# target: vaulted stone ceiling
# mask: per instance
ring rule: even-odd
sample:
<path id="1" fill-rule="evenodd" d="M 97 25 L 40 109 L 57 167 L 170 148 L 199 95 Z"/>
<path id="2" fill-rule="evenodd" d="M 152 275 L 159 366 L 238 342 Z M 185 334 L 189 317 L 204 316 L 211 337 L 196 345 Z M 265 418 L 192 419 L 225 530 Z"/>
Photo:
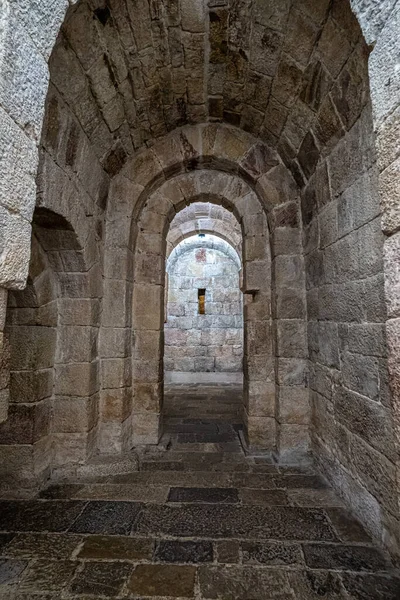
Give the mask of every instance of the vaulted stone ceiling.
<path id="1" fill-rule="evenodd" d="M 167 238 L 167 248 L 168 254 L 183 240 L 197 233 L 206 233 L 215 235 L 227 241 L 241 254 L 242 240 L 242 234 L 240 225 L 235 216 L 224 207 L 215 205 L 208 202 L 195 202 L 181 211 L 176 215 L 171 223 Z"/>
<path id="2" fill-rule="evenodd" d="M 277 149 L 300 185 L 313 174 L 319 155 L 327 153 L 354 123 L 368 99 L 367 49 L 348 0 L 226 0 L 192 0 L 82 0 L 70 8 L 50 60 L 51 85 L 48 100 L 48 129 L 56 129 L 59 104 L 65 102 L 78 119 L 105 169 L 112 175 L 119 171 L 128 156 L 145 144 L 184 124 L 208 121 L 224 121 L 250 132 Z"/>

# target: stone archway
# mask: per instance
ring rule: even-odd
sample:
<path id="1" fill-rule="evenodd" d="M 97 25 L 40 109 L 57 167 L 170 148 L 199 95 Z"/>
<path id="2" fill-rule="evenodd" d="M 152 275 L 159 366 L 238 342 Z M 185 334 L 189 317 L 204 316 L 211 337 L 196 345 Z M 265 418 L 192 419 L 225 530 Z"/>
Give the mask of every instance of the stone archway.
<path id="1" fill-rule="evenodd" d="M 398 501 L 386 506 L 388 496 L 361 458 L 367 456 L 391 482 L 399 478 L 392 438 L 399 433 L 398 296 L 399 214 L 391 199 L 398 180 L 397 126 L 398 120 L 398 81 L 397 56 L 399 7 L 395 0 L 381 3 L 352 0 L 351 4 L 368 42 L 375 43 L 367 65 L 368 50 L 347 1 L 318 2 L 302 1 L 291 4 L 265 1 L 250 16 L 245 10 L 232 15 L 226 35 L 228 54 L 218 52 L 219 32 L 203 25 L 220 11 L 201 5 L 201 14 L 191 10 L 192 2 L 183 3 L 182 13 L 170 15 L 184 43 L 173 56 L 178 103 L 170 92 L 162 98 L 147 79 L 135 83 L 147 93 L 136 106 L 124 77 L 116 78 L 118 94 L 109 71 L 124 72 L 124 62 L 114 50 L 110 19 L 130 19 L 131 13 L 100 9 L 104 4 L 80 2 L 70 10 L 51 63 L 53 76 L 49 91 L 46 130 L 56 167 L 51 173 L 52 180 L 71 181 L 77 171 L 103 174 L 100 159 L 112 177 L 119 173 L 132 152 L 188 121 L 225 120 L 274 144 L 302 190 L 303 244 L 300 239 L 296 203 L 277 211 L 270 221 L 275 249 L 283 237 L 292 245 L 305 248 L 307 271 L 307 309 L 311 322 L 309 332 L 315 417 L 313 424 L 314 447 L 328 476 L 348 499 L 357 497 L 360 512 L 372 503 L 375 508 L 374 533 L 393 531 L 392 520 L 398 524 Z M 31 4 L 6 2 L 1 17 L 0 63 L 1 67 L 0 116 L 5 150 L 2 154 L 1 226 L 4 233 L 0 261 L 0 283 L 10 289 L 24 287 L 29 264 L 30 222 L 35 201 L 35 173 L 48 79 L 47 61 L 68 4 L 60 1 Z M 119 391 L 131 386 L 129 332 L 132 256 L 125 238 L 132 216 L 121 196 L 119 232 L 113 226 L 118 220 L 111 209 L 107 244 L 123 249 L 117 256 L 107 252 L 104 270 L 111 292 L 105 297 L 105 331 L 101 350 L 103 393 L 102 449 L 118 451 L 130 444 L 130 394 Z M 136 58 L 148 43 L 140 34 L 151 31 L 150 21 L 162 26 L 164 15 L 145 2 L 133 25 L 140 41 L 137 48 L 131 24 L 125 31 L 124 44 Z M 366 358 L 351 350 L 363 348 L 357 337 L 364 339 L 387 328 L 392 399 L 385 387 L 385 356 Z M 168 179 L 178 168 L 198 168 L 197 155 L 185 156 L 186 148 L 175 138 L 182 160 L 158 159 L 151 149 L 144 151 L 151 169 Z M 356 238 L 367 251 L 376 245 L 378 261 L 360 251 L 360 262 L 350 274 L 336 271 L 343 248 L 354 248 Z M 83 193 L 80 225 L 101 236 L 102 218 L 93 218 L 93 205 Z M 232 155 L 225 156 L 225 142 L 216 145 L 219 169 L 232 169 L 246 134 L 237 134 Z M 151 47 L 152 59 L 142 53 L 139 61 L 145 72 L 162 56 L 157 73 L 165 83 L 164 43 Z M 359 398 L 360 372 L 366 363 L 372 367 L 368 371 L 373 396 L 379 383 L 379 398 Z M 300 261 L 286 258 L 284 242 L 276 266 L 297 271 Z M 389 308 L 387 323 L 380 256 L 382 244 L 385 249 L 386 302 Z M 288 386 L 288 363 L 281 360 L 277 372 L 283 386 Z M 307 380 L 307 371 L 298 363 L 290 366 L 297 382 Z M 283 233 L 273 230 L 275 219 L 297 224 Z M 63 197 L 56 186 L 54 195 L 76 209 L 75 194 Z M 342 351 L 346 365 L 345 383 L 350 389 L 344 397 L 340 360 Z M 381 192 L 385 239 L 380 234 L 378 196 Z M 0 324 L 3 328 L 7 292 L 1 291 Z M 390 437 L 384 445 L 374 435 L 375 424 Z M 324 281 L 326 260 L 339 281 Z M 1 419 L 6 417 L 7 390 L 1 389 Z M 216 86 L 218 69 L 229 74 L 223 88 Z M 139 196 L 143 189 L 125 185 L 130 200 Z M 366 413 L 370 428 L 358 427 L 357 416 Z M 113 315 L 113 293 L 124 306 Z M 352 413 L 346 412 L 349 397 L 360 408 Z M 139 156 L 134 168 L 147 181 Z M 266 26 L 271 33 L 264 50 L 261 43 Z M 189 77 L 190 85 L 178 86 L 181 73 Z M 293 60 L 290 52 L 298 51 L 302 40 L 300 61 Z M 276 301 L 276 311 L 294 304 Z M 332 81 L 331 90 L 314 83 Z M 258 68 L 246 78 L 247 64 Z M 295 436 L 297 424 L 293 423 L 287 438 Z M 377 135 L 377 157 L 374 149 L 373 124 Z M 368 73 L 374 114 L 370 112 Z M 204 72 L 210 75 L 209 86 L 204 84 Z M 74 153 L 87 160 L 74 162 Z M 196 66 L 202 77 L 192 78 Z M 346 324 L 348 315 L 354 316 L 354 323 Z M 84 175 L 93 191 L 93 179 Z M 369 306 L 364 318 L 361 305 Z M 259 185 L 247 171 L 251 184 Z M 341 230 L 335 239 L 339 217 Z M 165 100 L 166 111 L 159 110 Z"/>
<path id="2" fill-rule="evenodd" d="M 249 445 L 254 448 L 273 451 L 276 447 L 274 359 L 272 341 L 271 292 L 271 271 L 268 226 L 265 214 L 251 189 L 245 186 L 247 198 L 247 210 L 243 210 L 241 203 L 242 197 L 216 196 L 208 194 L 212 183 L 220 177 L 217 172 L 210 171 L 206 174 L 198 171 L 188 175 L 180 175 L 169 181 L 167 196 L 164 190 L 164 186 L 160 186 L 155 194 L 150 196 L 142 210 L 138 222 L 138 234 L 134 254 L 133 313 L 134 347 L 133 370 L 133 439 L 135 444 L 148 443 L 157 443 L 159 438 L 163 380 L 162 354 L 163 350 L 162 335 L 164 308 L 165 242 L 167 225 L 175 211 L 171 199 L 180 197 L 179 190 L 183 188 L 187 190 L 186 203 L 191 204 L 190 188 L 196 201 L 204 196 L 209 202 L 222 203 L 235 214 L 242 228 L 243 241 L 246 248 L 253 248 L 258 258 L 244 254 L 243 269 L 243 292 L 249 296 L 245 309 L 245 348 L 244 419 Z M 257 371 L 255 361 L 262 361 L 265 367 Z M 236 178 L 224 175 L 234 187 Z M 148 251 L 150 237 L 153 252 Z M 149 345 L 149 352 L 145 353 L 143 349 Z M 257 228 L 254 218 L 257 214 Z"/>
<path id="3" fill-rule="evenodd" d="M 241 257 L 229 242 L 212 234 L 194 233 L 177 244 L 166 259 L 164 322 L 164 384 L 186 383 L 191 384 L 205 383 L 211 385 L 221 383 L 240 384 L 243 378 L 243 295 L 241 291 Z M 230 215 L 227 209 L 222 210 Z"/>
<path id="4" fill-rule="evenodd" d="M 214 196 L 223 206 L 235 204 L 235 214 L 247 215 L 245 234 L 255 239 L 244 245 L 244 263 L 254 261 L 247 274 L 249 289 L 258 289 L 260 282 L 256 265 L 266 259 L 254 240 L 263 238 L 267 225 L 271 232 L 272 254 L 267 253 L 273 269 L 279 271 L 271 302 L 270 272 L 267 278 L 268 314 L 273 314 L 273 337 L 277 345 L 276 364 L 264 364 L 261 359 L 252 361 L 251 368 L 261 372 L 264 382 L 274 371 L 273 378 L 279 397 L 279 414 L 269 417 L 263 416 L 253 425 L 260 427 L 264 418 L 274 431 L 279 421 L 278 451 L 283 460 L 292 460 L 309 451 L 309 403 L 307 385 L 307 354 L 304 264 L 301 249 L 301 230 L 299 196 L 295 182 L 274 151 L 248 134 L 229 126 L 210 124 L 183 128 L 150 149 L 140 152 L 112 182 L 107 217 L 102 340 L 113 340 L 131 326 L 130 302 L 133 286 L 132 272 L 134 263 L 137 272 L 144 271 L 145 283 L 154 286 L 154 304 L 161 306 L 162 299 L 163 269 L 162 259 L 168 225 L 173 215 L 192 202 Z M 108 363 L 117 375 L 115 388 L 104 391 L 105 397 L 119 398 L 112 422 L 102 419 L 101 427 L 109 448 L 129 447 L 133 421 L 129 402 L 132 392 L 132 379 L 128 355 L 121 359 L 119 348 L 112 358 L 102 359 L 102 364 Z M 146 237 L 140 235 L 138 220 L 144 206 L 149 207 L 146 212 L 147 226 L 153 229 Z M 142 258 L 136 262 L 132 249 L 142 237 Z M 249 310 L 254 312 L 254 318 L 265 319 L 255 303 Z M 294 343 L 285 343 L 289 333 Z M 152 350 L 160 354 L 156 341 Z M 153 365 L 153 377 L 160 366 Z M 153 416 L 153 426 L 159 417 Z"/>

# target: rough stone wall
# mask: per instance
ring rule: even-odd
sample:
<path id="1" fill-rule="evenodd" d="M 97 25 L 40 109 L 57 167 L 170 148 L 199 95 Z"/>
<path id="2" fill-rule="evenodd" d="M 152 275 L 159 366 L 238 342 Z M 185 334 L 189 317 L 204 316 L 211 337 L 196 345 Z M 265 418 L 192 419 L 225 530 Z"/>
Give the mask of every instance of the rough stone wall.
<path id="1" fill-rule="evenodd" d="M 400 338 L 400 230 L 400 146 L 399 142 L 400 132 L 400 71 L 398 63 L 398 57 L 400 49 L 400 41 L 398 33 L 400 26 L 400 2 L 388 2 L 384 5 L 389 9 L 381 13 L 376 9 L 377 28 L 370 32 L 379 35 L 369 62 L 374 124 L 376 136 L 377 162 L 377 170 L 379 174 L 379 191 L 382 215 L 382 227 L 384 234 L 384 259 L 385 293 L 387 312 L 386 331 L 390 389 L 391 387 L 391 406 L 396 447 L 395 460 L 397 470 L 397 511 L 400 512 Z M 388 539 L 392 546 L 396 544 L 400 555 L 400 520 L 398 516 L 394 519 L 388 518 Z"/>
<path id="2" fill-rule="evenodd" d="M 203 247 L 189 248 L 167 264 L 168 286 L 167 320 L 164 326 L 165 347 L 164 358 L 164 370 L 183 372 L 242 372 L 243 350 L 243 320 L 242 295 L 239 286 L 239 274 L 237 262 L 220 250 Z M 198 293 L 199 288 L 206 288 L 205 307 L 205 315 L 199 314 Z M 188 243 L 194 238 L 188 238 Z"/>
<path id="3" fill-rule="evenodd" d="M 396 485 L 396 452 L 392 402 L 388 384 L 386 336 L 385 332 L 386 310 L 384 288 L 383 236 L 381 226 L 377 163 L 371 106 L 368 99 L 369 86 L 366 43 L 362 40 L 356 45 L 341 73 L 338 85 L 330 94 L 342 99 L 336 103 L 336 125 L 330 128 L 326 121 L 319 137 L 320 157 L 302 192 L 303 243 L 306 260 L 309 352 L 312 365 L 310 383 L 312 392 L 313 430 L 314 452 L 331 481 L 375 535 L 394 548 L 399 525 L 398 491 Z M 356 79 L 359 83 L 354 88 L 350 83 Z M 355 40 L 357 25 L 353 25 Z"/>
<path id="4" fill-rule="evenodd" d="M 335 200 L 344 192 L 358 151 L 340 154 L 351 134 L 369 91 L 358 70 L 360 53 L 366 54 L 347 2 L 336 0 L 288 2 L 283 0 L 231 3 L 228 16 L 226 3 L 222 0 L 205 11 L 206 19 L 195 9 L 204 5 L 187 0 L 163 4 L 164 15 L 157 11 L 159 4 L 140 3 L 140 23 L 147 22 L 145 41 L 135 24 L 119 29 L 127 20 L 118 0 L 108 3 L 118 27 L 112 28 L 106 11 L 98 13 L 94 21 L 92 10 L 105 5 L 80 3 L 75 15 L 76 23 L 68 22 L 60 41 L 61 53 L 51 68 L 61 74 L 58 82 L 67 101 L 94 146 L 93 150 L 111 175 L 119 170 L 132 146 L 124 123 L 139 122 L 140 135 L 130 136 L 134 149 L 186 120 L 228 120 L 275 145 L 301 186 L 313 178 L 325 188 L 323 162 L 317 166 L 318 157 L 334 156 L 333 146 L 340 140 L 335 158 L 344 170 L 342 190 L 328 173 Z M 29 3 L 24 0 L 3 1 L 0 13 L 0 116 L 1 138 L 0 172 L 2 183 L 0 194 L 0 282 L 7 287 L 23 288 L 28 270 L 31 232 L 30 222 L 35 202 L 35 178 L 48 77 L 47 61 L 68 4 L 66 0 L 45 0 Z M 386 294 L 388 306 L 387 334 L 396 431 L 399 438 L 399 337 L 398 264 L 399 260 L 398 183 L 398 107 L 400 70 L 396 64 L 398 55 L 399 1 L 352 0 L 352 5 L 362 25 L 367 42 L 377 42 L 370 57 L 370 79 L 378 153 L 378 166 L 383 215 Z M 62 194 L 65 185 L 57 185 L 49 196 L 74 209 L 74 228 L 88 222 L 88 232 L 97 231 L 89 209 L 73 201 L 80 193 Z M 158 101 L 160 89 L 164 89 L 165 60 L 158 49 L 168 58 L 163 42 L 168 37 L 168 48 L 177 48 L 179 76 L 172 94 Z M 112 361 L 103 366 L 109 388 L 114 390 L 126 371 Z M 311 257 L 313 227 L 306 228 L 306 250 L 312 276 L 318 279 L 318 251 Z M 125 366 L 129 343 L 122 331 L 118 337 L 118 354 Z M 7 292 L 0 292 L 0 326 L 4 319 Z M 353 297 L 343 287 L 342 306 L 353 308 Z M 127 287 L 116 284 L 122 280 L 114 275 L 116 298 L 124 296 Z M 1 377 L 1 407 L 5 406 L 7 375 Z M 111 336 L 104 336 L 105 356 L 113 355 Z M 290 284 L 290 266 L 296 271 L 294 261 L 286 259 L 286 284 Z M 144 96 L 130 96 L 129 88 L 131 80 Z M 207 82 L 198 95 L 196 85 L 202 82 L 205 70 Z M 308 309 L 313 316 L 312 290 L 310 286 Z M 119 395 L 115 402 L 116 408 L 128 404 Z M 126 78 L 119 77 L 127 63 L 130 71 Z M 388 527 L 392 535 L 398 535 L 399 526 Z M 122 330 L 129 323 L 129 319 L 115 325 Z M 302 203 L 313 205 L 313 193 Z M 167 22 L 168 36 L 159 35 Z M 174 117 L 170 121 L 168 106 L 173 106 Z M 78 305 L 79 293 L 69 291 Z M 278 368 L 278 379 L 289 380 Z M 121 47 L 127 60 L 119 61 Z M 84 291 L 85 302 L 94 292 Z M 304 385 L 307 378 L 305 374 L 297 379 Z M 107 311 L 112 314 L 112 302 L 108 302 Z M 116 264 L 113 257 L 105 270 Z M 206 69 L 202 57 L 210 58 Z M 77 277 L 70 288 L 77 290 Z M 324 210 L 328 218 L 330 201 Z M 117 87 L 109 85 L 116 77 Z M 140 123 L 146 123 L 142 136 Z M 92 271 L 92 286 L 97 278 Z M 7 351 L 0 360 L 5 364 Z M 297 366 L 306 359 L 297 358 Z M 373 290 L 382 292 L 378 284 Z M 163 165 L 168 170 L 168 160 Z"/>
<path id="5" fill-rule="evenodd" d="M 22 496 L 25 490 L 44 482 L 49 475 L 52 459 L 51 436 L 51 418 L 58 319 L 57 304 L 57 283 L 46 256 L 37 239 L 33 236 L 30 269 L 30 276 L 27 287 L 22 291 L 13 291 L 9 293 L 6 328 L 5 332 L 10 353 L 9 370 L 9 397 L 10 401 L 8 418 L 0 427 L 1 485 L 1 492 L 5 494 L 17 490 Z"/>

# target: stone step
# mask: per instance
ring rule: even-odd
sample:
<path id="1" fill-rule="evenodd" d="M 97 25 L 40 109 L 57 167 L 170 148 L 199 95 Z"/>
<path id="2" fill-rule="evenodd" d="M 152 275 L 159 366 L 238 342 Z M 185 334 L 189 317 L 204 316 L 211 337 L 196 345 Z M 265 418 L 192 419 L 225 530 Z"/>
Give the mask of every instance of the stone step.
<path id="1" fill-rule="evenodd" d="M 132 452 L 120 455 L 114 454 L 110 455 L 100 454 L 93 457 L 85 464 L 66 468 L 62 466 L 54 469 L 52 473 L 52 480 L 73 479 L 86 479 L 133 473 L 139 471 L 139 461 L 137 453 Z"/>

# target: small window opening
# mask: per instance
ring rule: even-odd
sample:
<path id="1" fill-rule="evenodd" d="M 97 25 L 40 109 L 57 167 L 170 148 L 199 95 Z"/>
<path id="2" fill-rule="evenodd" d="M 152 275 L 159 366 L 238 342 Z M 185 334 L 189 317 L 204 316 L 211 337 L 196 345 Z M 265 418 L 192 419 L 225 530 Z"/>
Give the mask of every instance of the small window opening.
<path id="1" fill-rule="evenodd" d="M 198 289 L 198 314 L 204 315 L 205 313 L 205 299 L 206 289 L 200 288 L 202 289 Z"/>

